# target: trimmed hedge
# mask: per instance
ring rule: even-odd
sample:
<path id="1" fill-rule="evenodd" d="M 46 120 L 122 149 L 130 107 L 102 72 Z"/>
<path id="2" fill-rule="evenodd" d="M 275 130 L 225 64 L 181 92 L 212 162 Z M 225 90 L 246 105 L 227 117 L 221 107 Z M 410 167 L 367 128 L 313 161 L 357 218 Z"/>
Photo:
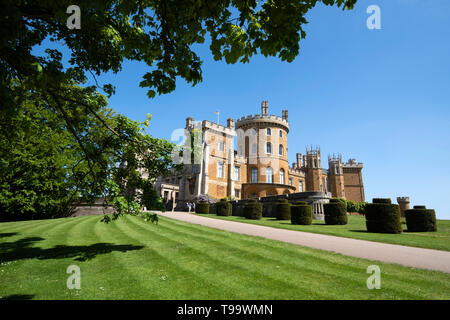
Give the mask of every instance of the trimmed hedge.
<path id="1" fill-rule="evenodd" d="M 336 201 L 328 203 L 327 203 L 323 205 L 324 207 L 324 212 L 325 224 L 328 225 L 344 225 L 348 223 L 348 219 L 345 204 L 340 201 Z"/>
<path id="2" fill-rule="evenodd" d="M 304 201 L 297 201 L 293 203 L 295 204 L 293 205 L 308 205 L 308 202 Z"/>
<path id="3" fill-rule="evenodd" d="M 276 204 L 275 206 L 276 214 L 276 219 L 279 220 L 290 220 L 291 218 L 291 205 L 288 201 L 287 199 L 279 199 Z"/>
<path id="4" fill-rule="evenodd" d="M 292 205 L 291 208 L 291 224 L 296 225 L 311 225 L 312 223 L 312 207 L 308 205 Z"/>
<path id="5" fill-rule="evenodd" d="M 391 199 L 387 198 L 373 198 L 372 203 L 375 204 L 392 204 Z"/>
<path id="6" fill-rule="evenodd" d="M 209 214 L 210 206 L 210 204 L 208 202 L 204 201 L 200 201 L 195 207 L 195 211 L 196 213 L 205 214 Z"/>
<path id="7" fill-rule="evenodd" d="M 422 205 L 416 205 L 412 208 L 417 209 L 426 209 L 426 206 Z"/>
<path id="8" fill-rule="evenodd" d="M 258 200 L 253 199 L 249 199 L 244 205 L 243 211 L 244 215 L 245 218 L 250 219 L 258 220 L 262 218 L 262 204 L 257 201 Z"/>
<path id="9" fill-rule="evenodd" d="M 424 206 L 415 206 L 414 209 L 405 210 L 405 214 L 407 229 L 408 232 L 433 232 L 437 231 L 437 228 L 435 211 L 431 209 L 421 208 L 415 208 L 418 207 L 426 207 Z"/>
<path id="10" fill-rule="evenodd" d="M 232 204 L 230 203 L 225 199 L 221 199 L 216 205 L 216 214 L 219 216 L 231 216 L 232 214 Z"/>
<path id="11" fill-rule="evenodd" d="M 366 210 L 365 214 L 367 231 L 371 232 L 380 233 L 392 233 L 397 234 L 402 232 L 402 228 L 401 217 L 399 206 L 395 204 L 385 203 L 374 203 L 366 205 Z"/>

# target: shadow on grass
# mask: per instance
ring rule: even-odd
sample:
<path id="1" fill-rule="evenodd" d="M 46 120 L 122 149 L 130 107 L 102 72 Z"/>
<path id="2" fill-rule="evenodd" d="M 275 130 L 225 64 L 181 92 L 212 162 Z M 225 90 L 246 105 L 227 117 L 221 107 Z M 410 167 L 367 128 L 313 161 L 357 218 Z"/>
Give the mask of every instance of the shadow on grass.
<path id="1" fill-rule="evenodd" d="M 0 233 L 0 238 L 10 237 L 19 234 L 15 232 L 12 233 Z"/>
<path id="2" fill-rule="evenodd" d="M 53 259 L 74 258 L 75 261 L 88 261 L 100 254 L 106 254 L 114 251 L 123 252 L 142 249 L 145 246 L 125 245 L 118 245 L 107 243 L 97 243 L 89 245 L 79 246 L 58 245 L 52 248 L 44 249 L 37 247 L 31 247 L 31 245 L 45 239 L 38 237 L 28 237 L 12 242 L 0 243 L 0 263 L 26 259 Z"/>
<path id="3" fill-rule="evenodd" d="M 10 295 L 3 297 L 1 297 L 0 300 L 31 300 L 34 296 L 35 295 L 19 294 L 12 294 L 14 295 Z"/>

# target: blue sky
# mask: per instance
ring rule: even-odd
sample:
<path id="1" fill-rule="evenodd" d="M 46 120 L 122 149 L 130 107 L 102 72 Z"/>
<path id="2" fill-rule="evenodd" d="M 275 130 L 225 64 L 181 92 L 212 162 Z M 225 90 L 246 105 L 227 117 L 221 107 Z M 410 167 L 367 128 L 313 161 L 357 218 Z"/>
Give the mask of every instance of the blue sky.
<path id="1" fill-rule="evenodd" d="M 215 111 L 220 110 L 221 124 L 225 123 L 226 118 L 259 113 L 261 100 L 269 100 L 269 113 L 281 115 L 281 109 L 288 109 L 291 130 L 289 134 L 289 162 L 295 162 L 295 152 L 304 152 L 307 145 L 320 145 L 322 152 L 322 166 L 327 167 L 326 155 L 337 151 L 346 159 L 354 158 L 364 163 L 363 175 L 367 202 L 376 197 L 411 196 L 411 205 L 424 204 L 436 210 L 438 218 L 449 219 L 450 177 L 450 34 L 450 0 L 359 0 L 353 11 L 343 11 L 334 7 L 318 6 L 308 13 L 309 24 L 306 28 L 307 36 L 301 43 L 301 53 L 291 64 L 275 58 L 254 57 L 249 64 L 230 65 L 213 60 L 207 44 L 197 48 L 203 62 L 203 82 L 193 88 L 179 79 L 175 92 L 149 100 L 145 89 L 139 88 L 140 79 L 148 67 L 139 63 L 125 63 L 122 72 L 116 75 L 106 75 L 100 78 L 100 82 L 110 82 L 116 86 L 116 95 L 109 100 L 113 108 L 133 119 L 143 121 L 147 113 L 154 115 L 148 132 L 155 137 L 170 139 L 173 130 L 184 127 L 186 117 L 191 116 L 198 120 L 217 120 Z M 381 8 L 381 30 L 370 30 L 366 28 L 367 7 L 374 4 Z"/>

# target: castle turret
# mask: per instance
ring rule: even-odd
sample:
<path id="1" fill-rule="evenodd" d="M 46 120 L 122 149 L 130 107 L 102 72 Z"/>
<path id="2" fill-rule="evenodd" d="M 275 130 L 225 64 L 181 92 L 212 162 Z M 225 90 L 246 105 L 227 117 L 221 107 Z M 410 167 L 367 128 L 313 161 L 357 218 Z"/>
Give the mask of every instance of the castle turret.
<path id="1" fill-rule="evenodd" d="M 304 158 L 304 165 L 306 169 L 306 191 L 324 191 L 326 186 L 323 186 L 322 174 L 321 161 L 321 155 L 320 148 L 316 147 L 314 150 L 312 147 L 310 149 L 306 148 L 306 154 Z"/>
<path id="2" fill-rule="evenodd" d="M 405 211 L 410 209 L 410 198 L 408 197 L 397 197 L 397 202 L 399 205 L 400 210 L 402 218 L 403 217 L 405 217 Z"/>
<path id="3" fill-rule="evenodd" d="M 341 198 L 345 198 L 345 194 L 343 168 L 342 155 L 332 155 L 334 156 L 329 156 L 328 159 L 329 168 L 328 175 L 329 187 L 333 197 Z"/>

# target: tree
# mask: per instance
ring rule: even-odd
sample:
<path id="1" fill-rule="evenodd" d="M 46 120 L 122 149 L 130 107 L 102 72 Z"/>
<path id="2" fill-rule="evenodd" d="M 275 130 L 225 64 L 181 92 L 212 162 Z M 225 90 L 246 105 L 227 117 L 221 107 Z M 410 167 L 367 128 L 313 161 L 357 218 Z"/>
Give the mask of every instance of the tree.
<path id="1" fill-rule="evenodd" d="M 106 158 L 115 151 L 103 153 L 107 150 L 125 150 L 124 156 L 130 151 L 138 151 L 136 161 L 130 161 L 128 174 L 134 173 L 136 162 L 146 163 L 151 177 L 162 169 L 162 165 L 171 165 L 167 161 L 159 159 L 160 153 L 151 148 L 162 151 L 164 160 L 167 144 L 160 145 L 157 141 L 138 132 L 136 125 L 122 116 L 112 117 L 111 113 L 105 111 L 107 99 L 97 91 L 102 90 L 109 98 L 116 90 L 111 84 L 98 84 L 96 77 L 106 72 L 119 72 L 125 59 L 144 62 L 149 68 L 139 85 L 148 89 L 148 97 L 153 98 L 157 94 L 166 94 L 176 89 L 176 78 L 182 78 L 193 86 L 202 80 L 201 61 L 192 48 L 196 44 L 203 43 L 209 34 L 211 41 L 210 48 L 215 60 L 225 59 L 226 63 L 247 62 L 255 54 L 260 53 L 266 56 L 278 56 L 281 60 L 290 62 L 299 54 L 299 41 L 306 36 L 303 26 L 307 23 L 305 14 L 318 3 L 337 6 L 344 9 L 352 9 L 357 0 L 290 0 L 282 1 L 268 0 L 260 5 L 254 0 L 103 0 L 78 0 L 77 4 L 81 10 L 81 29 L 71 29 L 67 27 L 67 8 L 74 3 L 70 0 L 3 0 L 0 23 L 0 97 L 3 119 L 13 119 L 25 105 L 24 101 L 43 101 L 48 112 L 53 112 L 78 145 L 79 155 L 83 160 L 91 194 L 100 194 L 108 188 L 104 182 L 111 177 Z M 61 50 L 45 48 L 45 54 L 38 54 L 34 49 L 43 44 L 45 39 L 67 47 L 70 53 L 65 64 Z M 121 179 L 130 185 L 139 182 L 131 176 Z M 92 77 L 97 85 L 87 86 L 87 77 Z M 103 132 L 102 127 L 112 134 L 90 135 Z M 110 192 L 117 195 L 115 186 L 111 185 Z"/>
<path id="2" fill-rule="evenodd" d="M 175 145 L 161 139 L 152 138 L 143 132 L 143 125 L 105 108 L 106 98 L 98 95 L 99 111 L 103 122 L 91 114 L 82 112 L 82 107 L 73 109 L 62 107 L 68 118 L 76 117 L 78 125 L 76 134 L 72 134 L 67 123 L 57 115 L 41 96 L 35 93 L 17 93 L 16 96 L 24 96 L 19 108 L 13 114 L 0 109 L 0 152 L 2 156 L 0 160 L 0 219 L 12 220 L 59 217 L 71 214 L 74 206 L 79 202 L 93 200 L 100 197 L 105 199 L 107 204 L 112 204 L 116 210 L 115 218 L 124 213 L 135 213 L 145 203 L 136 194 L 136 189 L 143 189 L 155 177 L 166 174 L 172 165 L 171 153 Z M 13 92 L 24 89 L 19 85 L 9 87 Z M 120 135 L 114 134 L 112 130 Z"/>

